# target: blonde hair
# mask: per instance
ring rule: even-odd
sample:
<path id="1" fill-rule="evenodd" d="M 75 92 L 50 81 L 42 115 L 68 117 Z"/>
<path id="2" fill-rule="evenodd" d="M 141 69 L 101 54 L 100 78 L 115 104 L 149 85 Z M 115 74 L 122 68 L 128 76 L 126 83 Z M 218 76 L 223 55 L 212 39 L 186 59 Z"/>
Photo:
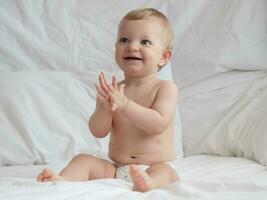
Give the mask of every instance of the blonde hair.
<path id="1" fill-rule="evenodd" d="M 164 29 L 165 29 L 166 33 L 166 41 L 167 49 L 168 49 L 172 50 L 173 46 L 173 32 L 170 24 L 168 19 L 164 14 L 157 10 L 153 8 L 146 8 L 142 9 L 139 9 L 133 10 L 127 13 L 122 19 L 120 23 L 120 24 L 125 20 L 137 20 L 151 18 L 155 18 L 161 21 Z"/>

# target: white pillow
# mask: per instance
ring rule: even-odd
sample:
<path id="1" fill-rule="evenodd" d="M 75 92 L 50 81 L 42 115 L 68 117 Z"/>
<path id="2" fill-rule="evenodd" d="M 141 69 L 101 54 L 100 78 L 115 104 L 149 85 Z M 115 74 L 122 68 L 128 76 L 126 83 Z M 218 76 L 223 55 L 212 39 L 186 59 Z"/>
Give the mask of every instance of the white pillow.
<path id="1" fill-rule="evenodd" d="M 103 144 L 97 139 L 93 137 L 89 131 L 87 124 L 89 117 L 93 111 L 95 106 L 95 100 L 89 96 L 84 84 L 74 78 L 68 73 L 64 72 L 46 71 L 21 71 L 17 72 L 0 72 L 0 85 L 2 86 L 0 92 L 0 165 L 17 165 L 53 163 L 69 160 L 76 154 L 81 152 L 88 153 L 93 153 L 102 151 Z"/>
<path id="2" fill-rule="evenodd" d="M 189 146 L 190 138 L 188 138 L 186 143 L 189 152 L 213 154 L 227 156 L 234 156 L 243 157 L 255 160 L 262 164 L 267 166 L 267 75 L 257 81 L 252 82 L 250 86 L 245 88 L 242 92 L 237 93 L 235 101 L 232 105 L 213 125 L 210 129 L 206 131 L 207 133 L 204 138 L 202 133 L 196 131 L 194 132 L 195 136 L 199 141 L 197 145 Z M 207 119 L 206 123 L 210 123 L 208 122 L 213 119 Z M 199 139 L 200 135 L 202 135 L 202 139 Z M 205 123 L 204 124 L 203 127 L 205 127 Z"/>
<path id="3" fill-rule="evenodd" d="M 255 160 L 262 164 L 267 166 L 267 76 L 261 80 L 250 88 L 240 99 L 232 110 L 225 116 L 234 116 L 227 126 L 227 141 L 231 144 L 234 155 L 244 157 Z"/>

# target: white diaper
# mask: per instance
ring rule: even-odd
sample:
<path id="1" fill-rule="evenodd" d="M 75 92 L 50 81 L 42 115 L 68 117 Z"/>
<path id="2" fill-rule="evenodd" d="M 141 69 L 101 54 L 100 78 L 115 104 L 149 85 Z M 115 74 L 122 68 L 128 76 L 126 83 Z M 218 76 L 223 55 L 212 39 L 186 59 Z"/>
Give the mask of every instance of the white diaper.
<path id="1" fill-rule="evenodd" d="M 129 170 L 129 166 L 131 165 L 123 165 L 125 166 L 118 167 L 116 170 L 116 177 L 117 179 L 121 179 L 129 182 L 132 182 L 132 180 Z M 144 171 L 148 168 L 150 167 L 147 165 L 137 165 L 138 169 L 142 171 Z M 177 168 L 176 170 L 175 166 L 172 164 L 171 160 L 170 162 L 166 162 L 166 164 L 167 164 L 175 170 L 178 176 Z"/>
<path id="2" fill-rule="evenodd" d="M 121 179 L 129 182 L 132 182 L 132 180 L 129 170 L 129 166 L 131 165 L 123 165 L 125 166 L 118 167 L 116 170 L 116 177 L 117 179 Z M 138 169 L 142 171 L 144 171 L 148 168 L 150 167 L 147 165 L 137 165 Z"/>

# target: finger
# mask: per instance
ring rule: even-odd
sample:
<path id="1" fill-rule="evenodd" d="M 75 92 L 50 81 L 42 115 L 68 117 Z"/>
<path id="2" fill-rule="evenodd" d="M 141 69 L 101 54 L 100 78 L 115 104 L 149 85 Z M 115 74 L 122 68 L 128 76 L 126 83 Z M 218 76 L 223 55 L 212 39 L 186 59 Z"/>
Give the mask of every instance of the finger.
<path id="1" fill-rule="evenodd" d="M 105 102 L 105 98 L 102 96 L 98 94 L 97 93 L 97 97 L 101 102 Z"/>
<path id="2" fill-rule="evenodd" d="M 101 87 L 104 91 L 108 92 L 107 83 L 105 79 L 104 74 L 102 71 L 99 75 L 99 82 Z"/>
<path id="3" fill-rule="evenodd" d="M 113 86 L 108 84 L 107 86 L 110 92 L 114 92 L 115 91 Z"/>
<path id="4" fill-rule="evenodd" d="M 104 83 L 106 86 L 109 85 L 104 73 L 105 72 L 100 73 L 102 74 L 102 76 Z"/>
<path id="5" fill-rule="evenodd" d="M 108 89 L 106 85 L 105 79 L 103 77 L 102 71 L 99 75 L 99 82 L 101 87 L 104 91 L 108 92 Z"/>
<path id="6" fill-rule="evenodd" d="M 95 84 L 95 86 L 97 90 L 98 94 L 99 94 L 105 98 L 109 95 L 106 94 L 108 93 L 104 91 L 99 85 Z"/>
<path id="7" fill-rule="evenodd" d="M 108 103 L 109 105 L 109 97 L 104 97 L 98 94 L 97 96 L 97 100 L 101 102 L 103 104 L 107 104 Z"/>
<path id="8" fill-rule="evenodd" d="M 117 86 L 117 80 L 115 76 L 113 74 L 112 79 L 112 85 L 116 91 L 118 89 Z"/>
<path id="9" fill-rule="evenodd" d="M 111 92 L 111 90 L 108 94 L 109 98 L 109 100 L 112 104 L 114 101 L 114 93 Z"/>
<path id="10" fill-rule="evenodd" d="M 106 96 L 106 92 L 102 90 L 102 88 L 97 84 L 95 84 L 95 87 L 97 91 L 97 93 L 103 95 L 101 96 Z"/>

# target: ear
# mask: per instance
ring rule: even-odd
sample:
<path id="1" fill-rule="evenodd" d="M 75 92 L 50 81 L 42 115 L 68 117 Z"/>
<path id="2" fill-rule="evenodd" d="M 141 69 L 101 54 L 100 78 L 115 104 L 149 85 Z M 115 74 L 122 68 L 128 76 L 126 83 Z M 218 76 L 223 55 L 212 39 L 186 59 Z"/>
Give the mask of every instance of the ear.
<path id="1" fill-rule="evenodd" d="M 170 59 L 172 55 L 172 51 L 170 49 L 166 49 L 162 56 L 161 60 L 159 64 L 159 66 L 163 66 L 167 64 L 167 63 Z"/>

